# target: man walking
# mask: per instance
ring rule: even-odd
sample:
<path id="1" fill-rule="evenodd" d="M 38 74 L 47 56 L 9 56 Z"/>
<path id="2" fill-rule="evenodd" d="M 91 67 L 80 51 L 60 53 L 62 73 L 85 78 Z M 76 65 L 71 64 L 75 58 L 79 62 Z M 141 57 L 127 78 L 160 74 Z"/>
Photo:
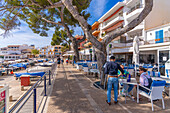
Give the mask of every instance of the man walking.
<path id="1" fill-rule="evenodd" d="M 122 73 L 124 73 L 123 69 L 120 67 L 120 65 L 115 62 L 115 57 L 113 56 L 110 57 L 110 62 L 107 63 L 105 69 L 105 74 L 108 74 L 108 78 L 109 76 L 108 81 L 107 94 L 107 98 L 106 102 L 110 105 L 111 105 L 111 94 L 112 84 L 114 88 L 114 103 L 117 104 L 118 102 L 117 98 L 118 96 L 118 76 L 117 74 L 119 69 L 121 72 Z"/>

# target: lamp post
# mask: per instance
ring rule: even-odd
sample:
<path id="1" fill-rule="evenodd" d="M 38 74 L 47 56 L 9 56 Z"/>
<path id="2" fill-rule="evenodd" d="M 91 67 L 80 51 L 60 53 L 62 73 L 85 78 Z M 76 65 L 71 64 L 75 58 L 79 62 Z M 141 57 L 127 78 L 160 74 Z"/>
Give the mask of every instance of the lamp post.
<path id="1" fill-rule="evenodd" d="M 93 45 L 92 50 L 92 60 L 94 63 L 95 59 L 95 49 Z"/>
<path id="2" fill-rule="evenodd" d="M 86 59 L 85 56 L 85 48 L 84 51 L 84 61 Z"/>
<path id="3" fill-rule="evenodd" d="M 90 55 L 90 60 L 92 60 L 92 49 L 89 49 Z"/>

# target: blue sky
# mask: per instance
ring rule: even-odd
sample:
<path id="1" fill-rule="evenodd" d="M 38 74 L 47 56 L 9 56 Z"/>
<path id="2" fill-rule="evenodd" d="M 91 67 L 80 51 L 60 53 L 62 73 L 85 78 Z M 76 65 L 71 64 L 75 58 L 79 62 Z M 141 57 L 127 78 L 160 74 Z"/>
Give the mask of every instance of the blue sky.
<path id="1" fill-rule="evenodd" d="M 42 47 L 50 44 L 52 37 L 53 32 L 54 34 L 54 29 L 51 29 L 49 32 L 48 37 L 42 37 L 37 34 L 34 34 L 30 28 L 29 28 L 25 22 L 20 22 L 22 23 L 19 29 L 13 30 L 10 35 L 9 37 L 5 38 L 4 39 L 1 35 L 0 38 L 0 47 L 6 47 L 8 45 L 22 44 L 26 44 L 30 45 L 33 44 L 37 47 Z M 91 13 L 91 17 L 88 21 L 89 24 L 91 25 L 96 21 L 112 7 L 119 1 L 123 1 L 121 0 L 92 0 L 92 1 L 89 8 L 86 10 Z M 76 27 L 75 29 L 74 27 L 75 33 L 81 35 L 82 31 L 80 27 Z M 3 30 L 0 30 L 0 34 L 2 31 Z"/>

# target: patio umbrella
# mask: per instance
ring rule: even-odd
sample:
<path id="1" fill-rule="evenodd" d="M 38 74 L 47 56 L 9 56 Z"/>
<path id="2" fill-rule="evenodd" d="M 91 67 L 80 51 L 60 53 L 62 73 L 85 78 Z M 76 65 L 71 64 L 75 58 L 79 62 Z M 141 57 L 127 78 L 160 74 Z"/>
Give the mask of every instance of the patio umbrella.
<path id="1" fill-rule="evenodd" d="M 136 72 L 137 68 L 136 70 L 136 65 L 139 64 L 139 37 L 137 36 L 135 36 L 133 42 L 133 63 L 135 63 L 135 78 L 136 76 Z"/>

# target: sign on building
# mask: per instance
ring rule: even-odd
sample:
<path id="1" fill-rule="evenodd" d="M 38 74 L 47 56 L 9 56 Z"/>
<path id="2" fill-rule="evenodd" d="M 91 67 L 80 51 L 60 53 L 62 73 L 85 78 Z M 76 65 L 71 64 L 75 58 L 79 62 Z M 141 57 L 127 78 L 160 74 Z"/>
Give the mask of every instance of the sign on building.
<path id="1" fill-rule="evenodd" d="M 0 86 L 0 113 L 7 113 L 8 111 L 9 95 L 8 92 L 9 94 L 9 90 L 8 86 L 4 85 L 5 86 Z"/>

